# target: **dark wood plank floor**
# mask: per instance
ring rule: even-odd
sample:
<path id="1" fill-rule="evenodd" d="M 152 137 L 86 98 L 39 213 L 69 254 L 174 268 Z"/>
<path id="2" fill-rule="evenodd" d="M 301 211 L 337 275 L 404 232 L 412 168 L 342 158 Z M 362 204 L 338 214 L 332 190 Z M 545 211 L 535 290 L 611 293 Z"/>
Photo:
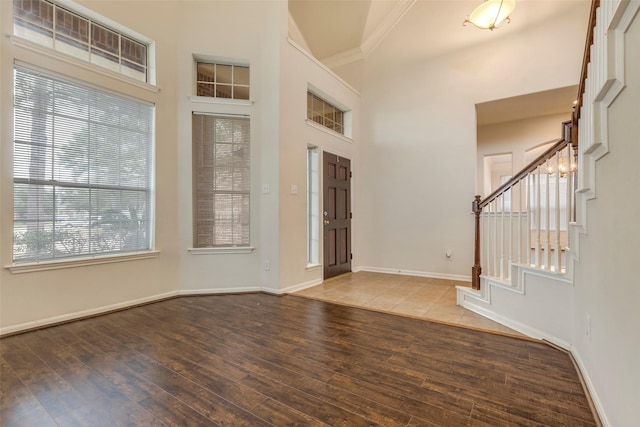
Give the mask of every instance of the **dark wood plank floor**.
<path id="1" fill-rule="evenodd" d="M 0 339 L 1 387 L 0 425 L 5 426 L 272 426 L 490 426 L 539 425 L 590 426 L 596 425 L 569 356 L 544 344 L 290 296 L 280 297 L 260 294 L 179 298 L 55 327 Z"/>

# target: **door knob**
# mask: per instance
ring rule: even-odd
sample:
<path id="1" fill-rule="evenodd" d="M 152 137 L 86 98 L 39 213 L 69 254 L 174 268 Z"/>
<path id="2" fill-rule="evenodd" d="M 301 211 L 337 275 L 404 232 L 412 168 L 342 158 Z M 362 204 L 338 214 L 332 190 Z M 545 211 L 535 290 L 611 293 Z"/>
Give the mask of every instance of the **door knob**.
<path id="1" fill-rule="evenodd" d="M 328 225 L 330 222 L 330 221 L 325 219 L 323 222 L 324 222 L 324 225 Z"/>

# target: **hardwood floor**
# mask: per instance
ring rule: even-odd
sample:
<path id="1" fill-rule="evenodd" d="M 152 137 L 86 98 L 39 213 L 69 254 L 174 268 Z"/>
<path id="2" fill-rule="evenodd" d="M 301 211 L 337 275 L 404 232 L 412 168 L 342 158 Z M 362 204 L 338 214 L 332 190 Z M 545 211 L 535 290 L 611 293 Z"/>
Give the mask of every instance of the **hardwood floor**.
<path id="1" fill-rule="evenodd" d="M 2 426 L 268 426 L 515 426 L 561 425 L 566 426 L 595 426 L 595 422 L 573 366 L 567 355 L 545 344 L 292 296 L 279 297 L 262 294 L 179 298 L 7 338 L 0 339 L 1 387 L 0 422 Z"/>

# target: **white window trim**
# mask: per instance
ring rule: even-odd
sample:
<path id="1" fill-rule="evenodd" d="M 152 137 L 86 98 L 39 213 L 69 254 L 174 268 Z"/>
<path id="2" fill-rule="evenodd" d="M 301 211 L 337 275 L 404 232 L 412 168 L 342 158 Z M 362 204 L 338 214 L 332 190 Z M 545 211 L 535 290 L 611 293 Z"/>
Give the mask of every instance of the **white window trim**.
<path id="1" fill-rule="evenodd" d="M 208 97 L 198 96 L 193 95 L 187 98 L 192 102 L 206 104 L 229 105 L 249 106 L 253 105 L 254 101 L 250 100 L 245 100 L 225 98 Z"/>
<path id="2" fill-rule="evenodd" d="M 24 263 L 5 266 L 11 273 L 16 274 L 60 269 L 81 267 L 95 265 L 114 263 L 119 262 L 140 260 L 156 258 L 161 252 L 157 250 L 151 250 L 142 252 L 111 255 L 99 255 L 88 257 L 63 260 L 46 261 L 31 263 Z"/>
<path id="3" fill-rule="evenodd" d="M 305 119 L 306 124 L 311 127 L 338 138 L 346 142 L 351 144 L 353 143 L 353 139 L 330 129 L 310 119 Z"/>
<path id="4" fill-rule="evenodd" d="M 159 93 L 161 89 L 159 87 L 152 84 L 140 81 L 122 74 L 77 58 L 59 51 L 54 50 L 38 44 L 18 36 L 10 35 L 9 39 L 14 46 L 19 47 L 49 58 L 55 59 L 60 61 L 113 79 L 148 91 L 154 93 Z"/>
<path id="5" fill-rule="evenodd" d="M 232 254 L 248 254 L 252 253 L 255 249 L 255 247 L 249 246 L 245 246 L 239 247 L 221 247 L 199 248 L 188 248 L 187 251 L 192 255 L 209 255 Z"/>

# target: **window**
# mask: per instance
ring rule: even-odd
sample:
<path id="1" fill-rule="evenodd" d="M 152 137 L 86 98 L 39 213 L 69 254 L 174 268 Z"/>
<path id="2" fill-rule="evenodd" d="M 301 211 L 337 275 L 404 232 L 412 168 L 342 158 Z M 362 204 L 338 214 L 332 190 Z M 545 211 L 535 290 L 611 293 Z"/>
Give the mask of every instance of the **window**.
<path id="1" fill-rule="evenodd" d="M 145 82 L 149 81 L 148 70 L 148 46 L 144 43 L 73 11 L 46 0 L 13 0 L 14 34 L 23 38 L 84 60 Z"/>
<path id="2" fill-rule="evenodd" d="M 318 151 L 317 147 L 309 147 L 307 150 L 307 265 L 314 265 L 319 264 L 319 231 L 320 227 L 319 186 L 320 178 L 319 174 Z"/>
<path id="3" fill-rule="evenodd" d="M 250 74 L 248 66 L 230 65 L 201 62 L 197 62 L 196 91 L 196 96 L 249 100 L 249 78 Z"/>
<path id="4" fill-rule="evenodd" d="M 38 262 L 69 258 L 150 250 L 152 243 L 152 157 L 154 106 L 147 103 L 17 66 L 14 71 L 14 262 Z"/>
<path id="5" fill-rule="evenodd" d="M 310 92 L 307 92 L 307 118 L 319 124 L 340 134 L 344 134 L 344 111 L 341 110 Z"/>
<path id="6" fill-rule="evenodd" d="M 201 113 L 193 113 L 192 119 L 193 133 L 194 242 L 194 248 L 204 248 L 238 246 L 250 246 L 250 121 L 248 117 L 232 116 L 218 116 Z"/>

